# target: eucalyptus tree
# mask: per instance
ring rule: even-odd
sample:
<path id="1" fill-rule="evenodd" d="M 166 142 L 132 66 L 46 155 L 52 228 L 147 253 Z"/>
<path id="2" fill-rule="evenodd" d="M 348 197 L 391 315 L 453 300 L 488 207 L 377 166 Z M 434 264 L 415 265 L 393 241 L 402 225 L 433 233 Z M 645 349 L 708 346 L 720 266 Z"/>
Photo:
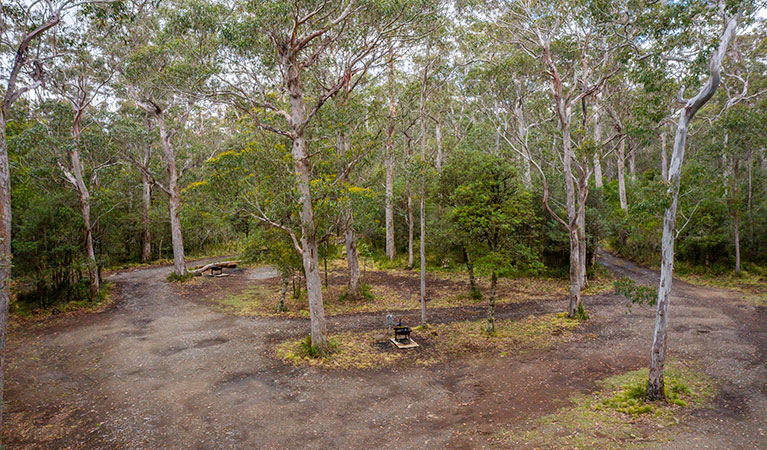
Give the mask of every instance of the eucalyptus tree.
<path id="1" fill-rule="evenodd" d="M 589 180 L 593 172 L 592 155 L 585 151 L 575 151 L 591 147 L 585 142 L 578 144 L 573 142 L 573 129 L 578 107 L 583 106 L 581 119 L 586 122 L 585 100 L 596 95 L 603 87 L 606 81 L 620 71 L 618 55 L 625 48 L 630 37 L 623 37 L 616 42 L 604 41 L 595 38 L 601 35 L 612 36 L 611 27 L 627 22 L 624 4 L 609 4 L 609 11 L 586 2 L 577 4 L 526 1 L 512 3 L 499 12 L 500 35 L 532 59 L 540 62 L 539 70 L 546 79 L 552 94 L 551 105 L 557 119 L 561 145 L 560 154 L 566 194 L 566 219 L 561 218 L 549 205 L 548 184 L 544 181 L 543 201 L 547 211 L 568 231 L 570 243 L 570 301 L 567 314 L 573 318 L 581 308 L 581 290 L 585 281 L 585 211 L 589 188 Z M 535 166 L 542 173 L 540 165 Z"/>
<path id="2" fill-rule="evenodd" d="M 396 61 L 397 49 L 394 42 L 390 40 L 387 61 L 387 85 L 388 107 L 388 120 L 387 135 L 384 158 L 385 166 L 385 250 L 387 258 L 393 260 L 396 255 L 396 247 L 394 222 L 394 136 L 396 127 L 397 117 L 396 94 Z"/>
<path id="3" fill-rule="evenodd" d="M 112 75 L 103 59 L 92 54 L 92 43 L 88 37 L 89 33 L 87 29 L 77 29 L 75 24 L 66 31 L 71 35 L 56 41 L 71 43 L 68 47 L 56 49 L 60 56 L 54 60 L 53 67 L 47 84 L 57 97 L 64 99 L 72 108 L 71 142 L 66 145 L 67 158 L 57 158 L 57 163 L 65 179 L 78 193 L 84 229 L 85 250 L 90 281 L 90 295 L 95 298 L 99 292 L 99 281 L 98 266 L 94 250 L 93 229 L 96 224 L 91 219 L 91 190 L 84 174 L 84 168 L 81 158 L 81 138 L 84 127 L 88 125 L 88 113 L 94 102 L 104 93 L 104 89 Z"/>
<path id="4" fill-rule="evenodd" d="M 335 2 L 315 0 L 302 2 L 280 1 L 273 2 L 245 1 L 236 4 L 232 19 L 225 32 L 229 42 L 232 71 L 220 80 L 237 105 L 248 111 L 262 129 L 275 133 L 290 141 L 300 205 L 301 229 L 300 236 L 291 236 L 296 250 L 302 254 L 310 309 L 312 344 L 322 353 L 328 351 L 328 344 L 318 260 L 318 230 L 315 222 L 312 187 L 313 154 L 307 141 L 307 133 L 314 118 L 326 102 L 344 89 L 352 90 L 385 55 L 389 40 L 407 32 L 413 24 L 423 21 L 433 9 L 433 2 L 424 0 L 418 2 L 351 0 Z M 264 223 L 277 224 L 272 218 L 263 217 Z"/>
<path id="5" fill-rule="evenodd" d="M 13 104 L 27 93 L 41 86 L 43 82 L 45 61 L 54 56 L 44 48 L 36 49 L 53 28 L 60 24 L 65 14 L 87 2 L 80 2 L 73 0 L 48 0 L 30 3 L 20 0 L 3 1 L 0 7 L 0 40 L 1 68 L 3 75 L 3 89 L 0 101 L 0 404 L 2 404 L 3 375 L 5 367 L 5 351 L 11 279 L 11 192 L 6 128 Z M 2 425 L 2 415 L 0 411 L 0 428 Z"/>
<path id="6" fill-rule="evenodd" d="M 166 171 L 165 182 L 137 159 L 130 159 L 153 184 L 167 194 L 175 270 L 176 275 L 184 275 L 186 271 L 183 237 L 179 212 L 181 201 L 179 178 L 189 166 L 178 167 L 178 150 L 173 141 L 187 125 L 189 116 L 198 101 L 206 95 L 208 79 L 217 71 L 218 32 L 225 14 L 220 5 L 181 0 L 162 4 L 156 8 L 148 2 L 138 2 L 122 14 L 121 26 L 105 30 L 106 51 L 112 59 L 111 65 L 119 75 L 119 82 L 133 102 L 148 114 L 157 128 Z"/>
<path id="7" fill-rule="evenodd" d="M 661 259 L 661 271 L 657 299 L 656 321 L 652 346 L 648 386 L 648 398 L 652 400 L 661 400 L 665 398 L 664 385 L 664 370 L 667 342 L 666 338 L 670 298 L 673 275 L 675 231 L 681 172 L 689 126 L 698 111 L 712 98 L 720 83 L 722 74 L 722 64 L 731 41 L 736 34 L 741 12 L 726 11 L 722 3 L 719 16 L 727 14 L 725 30 L 719 39 L 717 49 L 711 57 L 709 65 L 709 77 L 696 95 L 688 99 L 683 98 L 684 86 L 679 90 L 678 100 L 684 105 L 678 111 L 678 119 L 672 156 L 669 165 L 667 198 L 669 203 L 664 213 Z"/>

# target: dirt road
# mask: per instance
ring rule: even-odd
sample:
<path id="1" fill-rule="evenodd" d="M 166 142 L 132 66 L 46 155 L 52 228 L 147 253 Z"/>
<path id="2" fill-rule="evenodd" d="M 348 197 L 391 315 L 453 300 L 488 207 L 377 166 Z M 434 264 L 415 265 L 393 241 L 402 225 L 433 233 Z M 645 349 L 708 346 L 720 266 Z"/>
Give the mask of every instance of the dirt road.
<path id="1" fill-rule="evenodd" d="M 273 345 L 286 337 L 306 334 L 309 324 L 303 320 L 249 319 L 226 315 L 175 295 L 164 280 L 170 268 L 151 268 L 113 275 L 117 298 L 112 308 L 100 313 L 65 317 L 14 329 L 10 335 L 3 442 L 11 448 L 446 448 L 481 448 L 494 446 L 495 433 L 506 425 L 557 410 L 572 393 L 591 391 L 597 379 L 646 365 L 654 315 L 650 308 L 636 308 L 627 314 L 624 299 L 610 294 L 585 299 L 593 319 L 579 331 L 585 339 L 547 351 L 496 359 L 469 359 L 426 368 L 342 372 L 294 368 L 271 357 Z M 673 357 L 700 360 L 722 387 L 712 410 L 696 413 L 689 423 L 675 428 L 675 442 L 656 444 L 677 448 L 755 448 L 767 446 L 767 310 L 741 303 L 733 293 L 676 283 L 671 308 L 670 352 Z M 601 259 L 611 270 L 649 284 L 658 275 L 606 254 Z M 369 327 L 381 319 L 368 315 L 330 318 L 330 329 Z M 546 306 L 511 305 L 525 313 L 564 309 L 564 302 L 546 302 Z M 266 268 L 248 275 L 265 278 L 274 275 Z"/>

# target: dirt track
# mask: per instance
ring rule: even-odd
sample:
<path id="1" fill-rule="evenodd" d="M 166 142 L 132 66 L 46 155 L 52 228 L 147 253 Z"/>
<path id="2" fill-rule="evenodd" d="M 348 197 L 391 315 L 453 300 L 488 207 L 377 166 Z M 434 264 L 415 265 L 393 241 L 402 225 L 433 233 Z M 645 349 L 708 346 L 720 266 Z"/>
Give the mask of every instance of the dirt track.
<path id="1" fill-rule="evenodd" d="M 654 315 L 646 306 L 627 314 L 624 299 L 610 294 L 585 299 L 593 319 L 579 331 L 585 339 L 548 351 L 497 359 L 463 360 L 428 368 L 341 372 L 293 368 L 270 357 L 272 345 L 284 337 L 305 334 L 309 324 L 303 320 L 248 319 L 226 315 L 176 296 L 164 280 L 170 268 L 152 268 L 114 275 L 118 300 L 106 312 L 55 319 L 11 332 L 3 440 L 11 448 L 399 448 L 492 447 L 493 433 L 508 424 L 555 411 L 573 392 L 589 392 L 597 379 L 646 365 Z M 670 356 L 698 360 L 722 384 L 713 409 L 696 413 L 689 422 L 674 429 L 675 441 L 663 444 L 670 448 L 767 448 L 767 310 L 742 303 L 734 293 L 676 283 L 671 308 Z M 601 260 L 613 271 L 645 283 L 656 283 L 656 273 L 604 254 Z M 369 315 L 330 318 L 330 330 L 373 326 L 381 318 Z M 564 302 L 547 302 L 543 305 L 512 305 L 506 315 L 564 309 Z M 271 276 L 265 268 L 252 276 Z"/>

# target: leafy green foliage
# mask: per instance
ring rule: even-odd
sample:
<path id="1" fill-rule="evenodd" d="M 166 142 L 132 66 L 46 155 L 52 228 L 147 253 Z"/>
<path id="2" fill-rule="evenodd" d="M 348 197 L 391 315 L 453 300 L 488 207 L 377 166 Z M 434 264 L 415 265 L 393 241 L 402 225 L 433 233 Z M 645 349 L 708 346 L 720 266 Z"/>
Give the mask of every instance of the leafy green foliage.
<path id="1" fill-rule="evenodd" d="M 543 269 L 537 249 L 530 245 L 538 221 L 533 210 L 531 194 L 523 188 L 515 170 L 505 160 L 485 153 L 462 151 L 456 153 L 449 159 L 440 176 L 439 197 L 441 204 L 447 211 L 446 217 L 450 220 L 449 232 L 457 247 L 465 249 L 479 270 L 486 273 L 494 272 L 501 276 L 507 276 L 516 273 L 537 273 Z"/>
<path id="2" fill-rule="evenodd" d="M 638 284 L 630 278 L 624 277 L 614 281 L 615 293 L 624 296 L 630 300 L 630 303 L 626 305 L 630 309 L 633 304 L 644 305 L 655 305 L 657 301 L 657 290 L 648 286 L 643 286 Z"/>

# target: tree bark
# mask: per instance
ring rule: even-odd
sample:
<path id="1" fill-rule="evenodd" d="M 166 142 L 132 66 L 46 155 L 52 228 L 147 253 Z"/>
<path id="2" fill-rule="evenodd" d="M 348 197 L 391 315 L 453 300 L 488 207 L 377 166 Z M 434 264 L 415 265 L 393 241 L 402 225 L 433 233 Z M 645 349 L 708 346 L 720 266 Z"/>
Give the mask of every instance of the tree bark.
<path id="1" fill-rule="evenodd" d="M 478 290 L 475 277 L 474 270 L 474 266 L 470 259 L 465 247 L 462 248 L 463 255 L 469 278 L 470 290 L 472 294 Z"/>
<path id="2" fill-rule="evenodd" d="M 624 212 L 628 212 L 625 181 L 625 142 L 626 138 L 625 133 L 620 139 L 618 146 L 617 161 L 617 173 L 619 188 L 620 207 Z"/>
<path id="3" fill-rule="evenodd" d="M 664 181 L 668 181 L 668 168 L 667 151 L 666 132 L 662 132 L 660 137 L 661 139 L 661 166 L 662 178 Z"/>
<path id="4" fill-rule="evenodd" d="M 419 236 L 420 276 L 420 293 L 421 315 L 421 324 L 425 325 L 427 321 L 426 308 L 426 261 L 425 257 L 426 233 L 426 193 L 425 189 L 426 183 L 426 142 L 427 134 L 425 108 L 426 94 L 426 90 L 428 78 L 428 72 L 427 67 L 424 67 L 420 93 L 419 108 L 419 112 L 421 124 L 421 137 L 420 141 L 421 155 L 421 181 L 420 204 L 420 232 Z M 431 47 L 427 47 L 427 59 L 430 48 Z"/>
<path id="5" fill-rule="evenodd" d="M 740 221 L 738 191 L 739 161 L 736 155 L 733 159 L 733 201 L 732 205 L 734 233 L 735 259 L 735 272 L 740 274 L 741 268 L 740 234 Z"/>
<path id="6" fill-rule="evenodd" d="M 632 182 L 636 180 L 636 174 L 635 159 L 636 147 L 632 147 L 630 143 L 629 144 L 629 171 Z"/>
<path id="7" fill-rule="evenodd" d="M 532 189 L 531 161 L 528 144 L 528 129 L 525 123 L 523 105 L 523 101 L 521 97 L 515 102 L 514 111 L 515 117 L 517 124 L 517 130 L 524 154 L 524 157 L 522 162 L 524 171 L 523 172 L 523 178 L 524 184 L 527 189 Z"/>
<path id="8" fill-rule="evenodd" d="M 306 115 L 303 87 L 300 77 L 299 63 L 295 56 L 282 55 L 284 73 L 287 79 L 287 86 L 290 94 L 292 139 L 293 143 L 292 150 L 300 202 L 301 206 L 301 240 L 302 260 L 305 274 L 310 313 L 310 324 L 312 345 L 322 353 L 328 352 L 329 347 L 323 301 L 321 278 L 319 268 L 317 231 L 314 218 L 311 189 L 311 174 L 312 170 L 310 156 L 305 138 L 304 130 Z"/>
<path id="9" fill-rule="evenodd" d="M 578 200 L 577 217 L 576 224 L 578 232 L 579 258 L 579 279 L 581 288 L 587 286 L 587 273 L 586 269 L 587 263 L 587 253 L 586 230 L 585 222 L 586 208 L 586 203 L 589 192 L 588 179 L 588 172 L 584 173 L 587 167 L 588 159 L 584 157 L 582 162 L 583 166 L 583 170 L 579 171 L 577 196 Z"/>
<path id="10" fill-rule="evenodd" d="M 165 122 L 164 113 L 160 111 L 155 113 L 155 118 L 159 127 L 161 143 L 163 149 L 168 177 L 169 203 L 169 211 L 174 262 L 174 270 L 177 275 L 182 276 L 186 274 L 185 256 L 184 251 L 182 230 L 179 216 L 180 200 L 180 192 L 178 184 L 178 173 L 175 158 L 175 154 Z"/>
<path id="11" fill-rule="evenodd" d="M 443 163 L 442 135 L 441 128 L 441 120 L 439 117 L 435 125 L 435 134 L 437 150 L 435 165 L 438 172 L 441 171 Z"/>
<path id="12" fill-rule="evenodd" d="M 491 275 L 491 280 L 490 295 L 488 307 L 488 312 L 487 325 L 486 332 L 491 335 L 495 335 L 495 316 L 496 302 L 497 280 L 497 274 L 494 270 Z"/>
<path id="13" fill-rule="evenodd" d="M 93 242 L 93 237 L 90 210 L 90 195 L 89 190 L 84 181 L 82 165 L 79 155 L 80 139 L 80 123 L 82 116 L 83 110 L 75 108 L 74 115 L 72 133 L 74 144 L 69 153 L 73 179 L 75 187 L 78 191 L 82 217 L 84 225 L 84 237 L 87 262 L 90 284 L 90 295 L 92 299 L 98 297 L 100 285 L 98 271 Z"/>
<path id="14" fill-rule="evenodd" d="M 714 94 L 720 82 L 721 74 L 721 65 L 730 41 L 735 34 L 739 17 L 737 15 L 729 19 L 717 51 L 712 57 L 710 65 L 710 77 L 699 93 L 693 98 L 685 101 L 685 106 L 680 110 L 672 156 L 669 169 L 669 184 L 668 191 L 671 201 L 665 212 L 662 240 L 662 251 L 661 270 L 657 300 L 656 321 L 651 352 L 651 360 L 648 383 L 648 400 L 661 400 L 665 399 L 664 384 L 664 371 L 667 341 L 668 314 L 673 277 L 675 226 L 681 173 L 689 124 L 697 112 Z"/>
<path id="15" fill-rule="evenodd" d="M 562 134 L 563 162 L 563 174 L 565 179 L 566 195 L 567 222 L 566 227 L 569 233 L 570 245 L 570 266 L 569 270 L 570 286 L 570 296 L 568 308 L 568 317 L 574 318 L 581 304 L 580 249 L 576 209 L 576 196 L 572 168 L 572 162 L 575 157 L 572 147 L 570 129 L 571 105 L 566 101 L 563 89 L 563 83 L 551 53 L 550 45 L 547 41 L 543 47 L 543 60 L 549 68 L 551 73 L 551 85 L 556 107 L 556 113 L 558 117 L 560 130 Z M 545 199 L 543 204 L 548 205 Z"/>
<path id="16" fill-rule="evenodd" d="M 347 259 L 347 267 L 349 274 L 349 280 L 347 290 L 348 295 L 352 298 L 356 299 L 360 297 L 361 293 L 360 276 L 360 270 L 357 246 L 357 239 L 355 231 L 353 227 L 353 214 L 351 208 L 346 211 L 347 219 L 346 217 L 347 226 L 344 233 Z"/>
<path id="17" fill-rule="evenodd" d="M 285 304 L 286 296 L 289 284 L 288 275 L 283 272 L 281 276 L 281 282 L 280 300 L 277 307 L 276 312 L 280 313 L 285 311 Z"/>
<path id="18" fill-rule="evenodd" d="M 347 268 L 349 275 L 349 279 L 347 289 L 347 293 L 351 298 L 355 299 L 359 298 L 361 294 L 360 287 L 360 271 L 357 247 L 357 238 L 354 226 L 354 216 L 352 206 L 348 205 L 343 213 L 344 236 L 347 258 Z M 339 138 L 339 152 L 341 156 L 348 155 L 349 149 L 349 140 L 347 135 L 341 131 Z M 344 176 L 342 180 L 344 184 L 349 184 L 348 176 Z"/>
<path id="19" fill-rule="evenodd" d="M 412 195 L 409 180 L 406 184 L 407 205 L 408 239 L 408 268 L 411 269 L 414 267 L 414 217 L 412 203 Z"/>
<path id="20" fill-rule="evenodd" d="M 395 75 L 394 56 L 394 48 L 390 45 L 389 56 L 389 77 L 388 81 L 389 87 L 389 122 L 387 132 L 385 163 L 385 170 L 386 174 L 385 178 L 385 219 L 386 241 L 386 256 L 392 261 L 396 255 L 396 247 L 394 227 L 393 196 L 393 178 L 394 156 L 394 136 L 397 113 L 395 102 L 395 92 L 394 79 Z"/>
<path id="21" fill-rule="evenodd" d="M 602 124 L 600 112 L 600 105 L 596 104 L 594 111 L 594 138 L 596 146 L 596 150 L 593 157 L 595 184 L 597 188 L 603 188 L 603 178 L 601 164 L 602 128 Z M 597 94 L 597 102 L 599 102 L 601 98 L 601 92 Z"/>
<path id="22" fill-rule="evenodd" d="M 5 109 L 1 107 L 0 112 L 0 428 L 2 424 L 2 414 L 3 396 L 2 391 L 6 362 L 6 342 L 12 272 L 11 265 L 12 258 L 11 243 L 11 183 L 6 138 L 6 122 Z"/>
<path id="23" fill-rule="evenodd" d="M 142 246 L 141 261 L 145 263 L 151 260 L 151 245 L 150 222 L 150 215 L 152 188 L 151 182 L 147 174 L 142 171 L 142 225 L 143 229 L 142 234 Z M 151 145 L 148 144 L 145 150 L 143 164 L 148 167 L 151 151 Z"/>

